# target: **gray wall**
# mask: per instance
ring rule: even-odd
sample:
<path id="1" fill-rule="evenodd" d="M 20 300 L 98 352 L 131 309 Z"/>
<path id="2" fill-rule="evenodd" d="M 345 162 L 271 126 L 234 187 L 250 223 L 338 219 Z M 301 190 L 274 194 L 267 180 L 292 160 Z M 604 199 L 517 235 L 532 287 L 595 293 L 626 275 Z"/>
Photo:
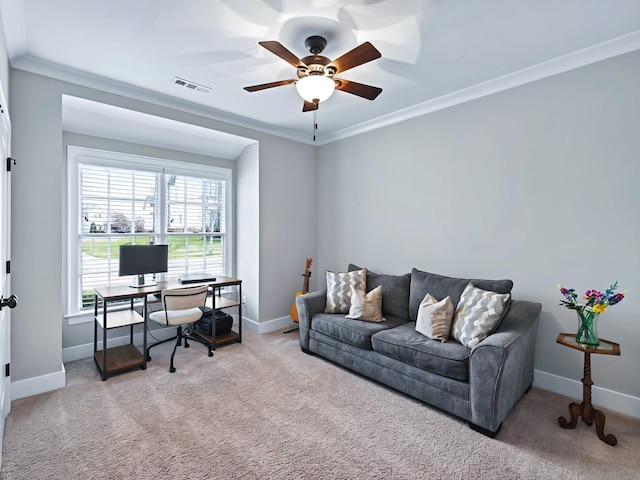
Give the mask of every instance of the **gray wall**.
<path id="1" fill-rule="evenodd" d="M 350 261 L 378 272 L 405 273 L 413 267 L 445 275 L 481 278 L 512 278 L 515 298 L 542 302 L 543 308 L 536 348 L 535 369 L 577 381 L 582 377 L 583 357 L 579 352 L 556 344 L 557 333 L 577 331 L 576 313 L 558 306 L 558 282 L 581 293 L 592 288 L 603 290 L 616 279 L 629 297 L 600 316 L 599 336 L 621 343 L 622 356 L 592 355 L 593 376 L 595 385 L 640 398 L 640 384 L 637 373 L 640 362 L 640 252 L 638 248 L 640 191 L 640 53 L 632 53 L 319 148 L 318 270 L 344 270 Z"/>
<path id="2" fill-rule="evenodd" d="M 66 197 L 61 114 L 61 95 L 67 94 L 242 136 L 257 140 L 260 145 L 259 173 L 249 177 L 260 181 L 259 211 L 252 211 L 257 218 L 253 223 L 260 226 L 259 239 L 239 244 L 260 245 L 258 262 L 253 266 L 255 278 L 244 291 L 248 301 L 254 302 L 255 322 L 262 323 L 288 315 L 294 293 L 298 287 L 300 269 L 309 253 L 309 245 L 315 246 L 315 227 L 317 223 L 314 186 L 306 197 L 299 195 L 300 185 L 314 185 L 316 177 L 316 148 L 168 108 L 18 70 L 11 68 L 11 103 L 13 154 L 20 161 L 13 174 L 12 209 L 12 276 L 14 292 L 22 301 L 13 314 L 12 345 L 12 380 L 16 381 L 33 378 L 61 371 L 64 292 L 64 202 Z M 265 234 L 265 225 L 277 232 Z M 86 337 L 83 333 L 74 342 Z"/>
<path id="3" fill-rule="evenodd" d="M 9 68 L 8 55 L 4 31 L 3 23 L 0 18 L 0 81 L 6 98 L 5 99 L 8 103 L 9 99 Z"/>

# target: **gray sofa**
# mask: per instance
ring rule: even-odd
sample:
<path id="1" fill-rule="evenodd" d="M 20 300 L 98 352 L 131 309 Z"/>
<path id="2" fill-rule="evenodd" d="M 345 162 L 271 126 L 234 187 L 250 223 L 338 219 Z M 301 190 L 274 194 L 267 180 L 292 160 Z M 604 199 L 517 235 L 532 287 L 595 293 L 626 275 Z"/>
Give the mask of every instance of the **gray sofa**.
<path id="1" fill-rule="evenodd" d="M 533 379 L 533 363 L 537 324 L 541 308 L 539 303 L 511 300 L 495 330 L 471 349 L 451 339 L 443 343 L 418 333 L 415 328 L 418 307 L 427 292 L 439 300 L 449 295 L 455 307 L 468 282 L 481 289 L 502 293 L 510 293 L 513 283 L 509 280 L 496 281 L 447 277 L 414 269 L 408 275 L 382 275 L 366 271 L 366 290 L 370 291 L 378 285 L 382 285 L 382 312 L 386 320 L 380 323 L 346 318 L 344 314 L 325 314 L 326 290 L 298 296 L 296 302 L 299 318 L 299 336 L 301 348 L 305 353 L 315 354 L 466 420 L 472 428 L 492 438 L 499 432 L 503 421 L 512 408 L 531 386 Z M 361 268 L 350 264 L 349 271 Z"/>

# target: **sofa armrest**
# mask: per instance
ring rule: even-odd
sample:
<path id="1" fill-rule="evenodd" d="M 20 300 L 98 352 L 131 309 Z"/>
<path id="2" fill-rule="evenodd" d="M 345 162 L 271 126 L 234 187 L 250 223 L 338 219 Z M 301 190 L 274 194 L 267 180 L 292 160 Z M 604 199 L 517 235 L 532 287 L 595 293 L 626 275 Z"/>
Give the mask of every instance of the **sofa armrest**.
<path id="1" fill-rule="evenodd" d="M 509 310 L 497 331 L 478 344 L 471 352 L 469 370 L 471 415 L 472 423 L 491 432 L 497 432 L 502 422 L 511 409 L 533 382 L 533 370 L 534 354 L 537 331 L 537 325 L 541 310 L 541 304 L 527 301 L 513 301 Z"/>
<path id="2" fill-rule="evenodd" d="M 315 314 L 324 312 L 326 304 L 326 289 L 297 296 L 296 299 L 296 305 L 299 321 L 299 331 L 300 345 L 303 350 L 308 350 L 309 346 L 309 332 L 312 318 Z"/>

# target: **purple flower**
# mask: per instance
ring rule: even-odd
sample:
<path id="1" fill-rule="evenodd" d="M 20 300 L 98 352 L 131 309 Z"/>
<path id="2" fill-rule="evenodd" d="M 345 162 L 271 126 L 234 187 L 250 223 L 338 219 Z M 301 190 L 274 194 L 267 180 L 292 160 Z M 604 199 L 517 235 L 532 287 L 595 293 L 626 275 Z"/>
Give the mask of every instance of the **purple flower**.
<path id="1" fill-rule="evenodd" d="M 584 304 L 578 303 L 576 294 L 574 289 L 568 289 L 559 284 L 558 285 L 561 294 L 565 299 L 560 301 L 560 305 L 570 309 L 582 311 L 586 309 L 592 311 L 605 312 L 607 306 L 616 304 L 623 300 L 627 292 L 614 293 L 618 286 L 616 281 L 606 289 L 604 293 L 594 289 L 587 290 L 582 298 L 587 302 Z"/>
<path id="2" fill-rule="evenodd" d="M 624 294 L 620 293 L 616 293 L 618 294 L 614 294 L 609 300 L 609 305 L 614 305 L 618 303 L 624 299 Z"/>

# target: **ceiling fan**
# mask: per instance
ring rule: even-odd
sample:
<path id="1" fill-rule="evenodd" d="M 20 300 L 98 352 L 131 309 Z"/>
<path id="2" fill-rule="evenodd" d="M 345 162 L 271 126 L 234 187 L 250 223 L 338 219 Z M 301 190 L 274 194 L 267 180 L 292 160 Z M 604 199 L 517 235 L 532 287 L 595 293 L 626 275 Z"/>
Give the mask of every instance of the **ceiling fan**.
<path id="1" fill-rule="evenodd" d="M 327 43 L 326 39 L 320 36 L 310 36 L 304 42 L 311 55 L 300 59 L 277 41 L 264 41 L 257 43 L 297 69 L 297 78 L 244 87 L 246 91 L 253 92 L 275 87 L 295 84 L 298 92 L 304 100 L 303 112 L 318 110 L 319 103 L 329 98 L 335 89 L 371 100 L 373 100 L 382 92 L 381 88 L 333 77 L 335 75 L 381 57 L 381 53 L 370 43 L 366 42 L 351 50 L 333 61 L 321 54 Z"/>

